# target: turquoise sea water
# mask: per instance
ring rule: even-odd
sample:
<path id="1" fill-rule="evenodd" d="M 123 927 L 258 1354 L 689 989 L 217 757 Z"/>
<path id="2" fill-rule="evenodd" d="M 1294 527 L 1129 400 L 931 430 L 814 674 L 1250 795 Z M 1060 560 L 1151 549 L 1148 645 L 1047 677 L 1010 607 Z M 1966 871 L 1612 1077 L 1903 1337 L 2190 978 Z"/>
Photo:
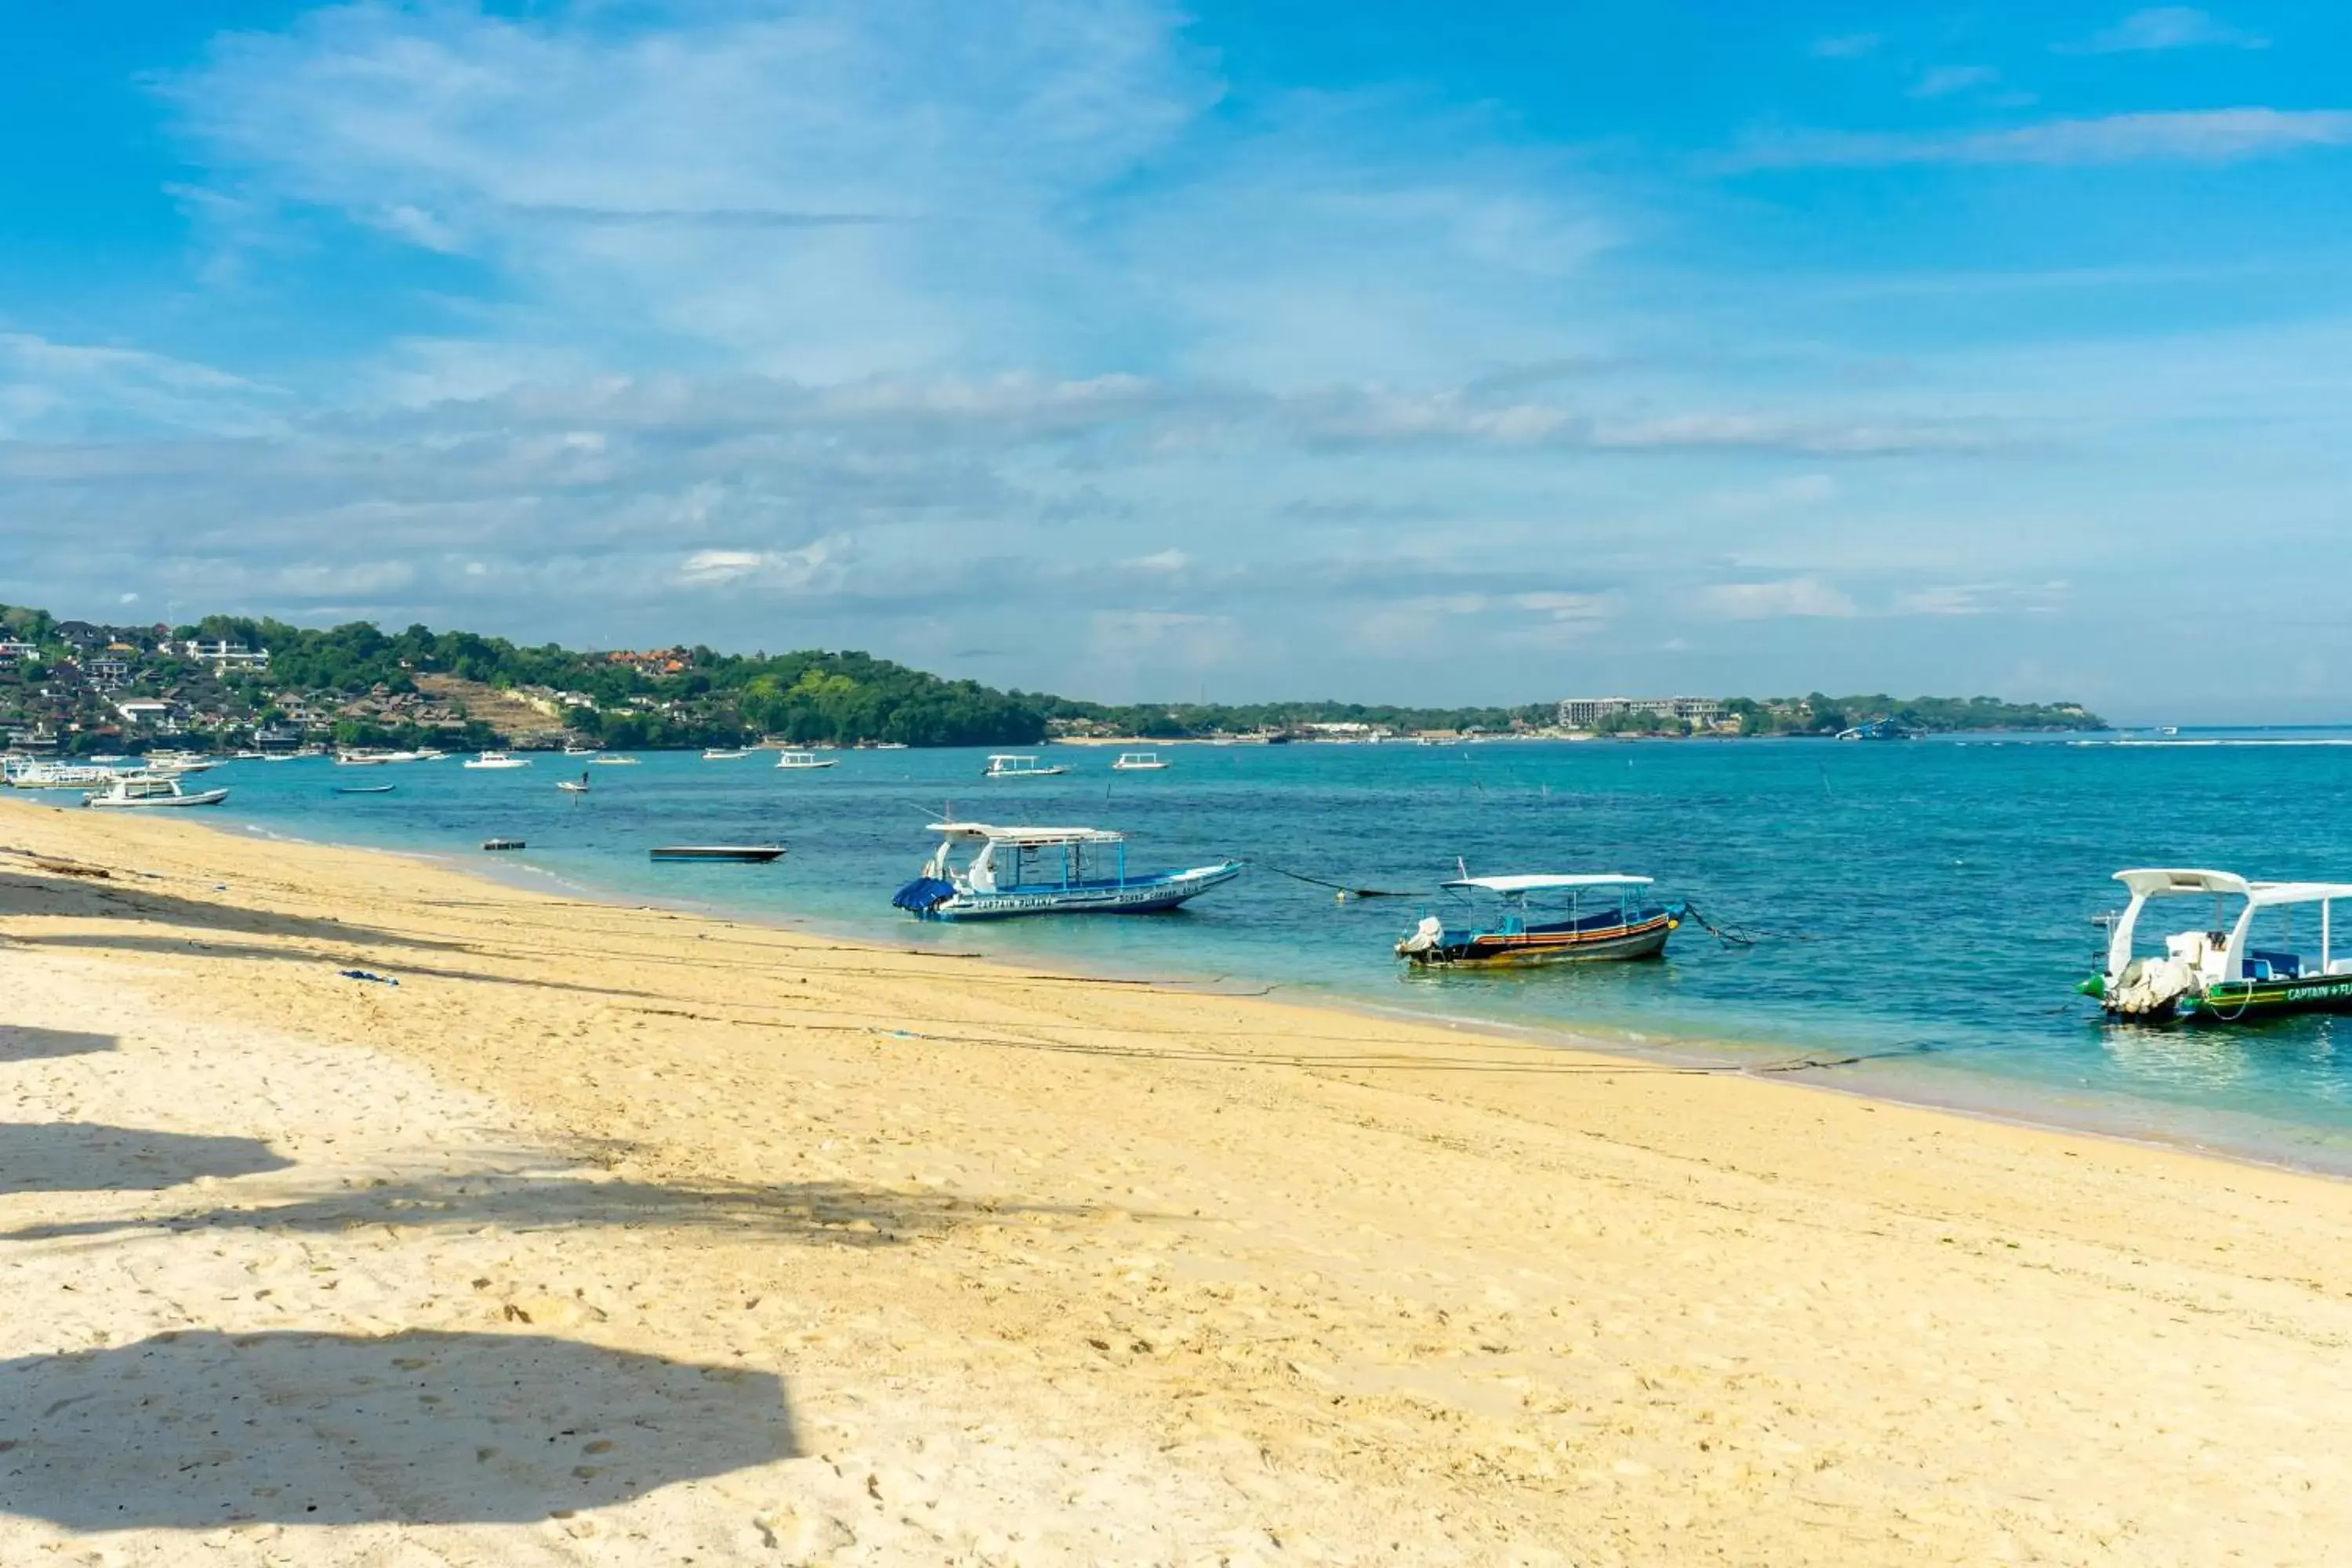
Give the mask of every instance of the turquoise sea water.
<path id="1" fill-rule="evenodd" d="M 233 790 L 213 826 L 449 856 L 467 865 L 623 900 L 684 903 L 874 938 L 1124 973 L 1276 987 L 1278 995 L 1581 1033 L 1636 1051 L 1759 1065 L 1804 1057 L 1867 1058 L 1807 1074 L 1823 1084 L 2352 1172 L 2352 1019 L 2305 1018 L 2229 1031 L 2115 1027 L 2070 991 L 2103 949 L 2093 916 L 2123 901 L 2109 874 L 2128 864 L 2210 865 L 2264 878 L 2352 878 L 2352 736 L 2194 734 L 2166 744 L 1978 738 L 1859 745 L 1815 742 L 1508 743 L 1465 747 L 1168 747 L 1164 773 L 1113 774 L 1111 751 L 1049 748 L 1067 776 L 985 783 L 976 751 L 845 752 L 829 771 L 778 771 L 770 752 L 722 763 L 687 753 L 646 754 L 638 767 L 593 767 L 587 797 L 555 791 L 580 764 L 543 754 L 530 770 L 467 773 L 455 760 L 353 770 L 321 762 L 226 763 L 204 779 Z M 1645 872 L 1717 921 L 1786 933 L 1733 948 L 1686 926 L 1662 963 L 1572 966 L 1517 974 L 1410 973 L 1389 952 L 1422 911 L 1452 912 L 1434 888 L 1459 858 L 1474 871 L 1613 870 Z M 972 819 L 1120 827 L 1138 871 L 1245 857 L 1254 869 L 1178 915 L 921 926 L 887 904 L 929 851 L 924 823 L 945 807 Z M 768 867 L 651 865 L 655 843 L 787 840 L 791 856 Z M 1429 890 L 1421 898 L 1344 902 L 1272 867 L 1353 885 Z M 527 852 L 490 858 L 477 847 L 490 835 L 526 838 Z M 387 784 L 390 795 L 336 795 L 334 785 Z"/>

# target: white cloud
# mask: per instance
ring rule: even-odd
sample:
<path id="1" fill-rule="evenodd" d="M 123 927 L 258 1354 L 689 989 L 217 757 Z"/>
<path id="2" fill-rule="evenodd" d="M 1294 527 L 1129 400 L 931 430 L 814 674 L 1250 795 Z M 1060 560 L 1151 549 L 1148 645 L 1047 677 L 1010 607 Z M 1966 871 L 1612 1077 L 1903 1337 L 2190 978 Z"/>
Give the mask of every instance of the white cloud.
<path id="1" fill-rule="evenodd" d="M 2200 47 L 2222 47 L 2248 49 L 2267 48 L 2269 40 L 2221 21 L 2199 8 L 2173 5 L 2147 8 L 2131 14 L 2116 25 L 2078 43 L 2056 46 L 2058 52 L 2091 54 L 2161 51 Z"/>
<path id="2" fill-rule="evenodd" d="M 1874 53 L 1884 41 L 1879 35 L 1873 33 L 1854 33 L 1820 37 L 1814 39 L 1809 50 L 1816 58 L 1856 58 Z"/>
<path id="3" fill-rule="evenodd" d="M 1772 581 L 1717 584 L 1700 590 L 1696 609 L 1708 617 L 1729 620 L 1755 620 L 1790 617 L 1843 618 L 1859 615 L 1858 607 L 1846 594 L 1817 577 L 1806 576 Z"/>
<path id="4" fill-rule="evenodd" d="M 2243 108 L 2211 110 L 2158 111 L 2050 121 L 2007 130 L 1949 134 L 1805 132 L 1757 137 L 1738 152 L 1717 161 L 1717 167 L 1727 173 L 1819 166 L 1874 167 L 1927 163 L 2089 165 L 2158 161 L 2226 163 L 2303 150 L 2352 145 L 2352 110 Z"/>
<path id="5" fill-rule="evenodd" d="M 1130 566 L 1149 572 L 1166 574 L 1181 572 L 1192 563 L 1192 558 L 1181 550 L 1171 548 L 1135 558 L 1128 563 Z"/>
<path id="6" fill-rule="evenodd" d="M 807 590 L 829 574 L 837 575 L 844 541 L 825 538 L 794 550 L 702 549 L 690 553 L 680 565 L 675 578 L 680 584 L 692 587 L 745 584 L 793 590 Z"/>
<path id="7" fill-rule="evenodd" d="M 1957 65 L 1933 68 L 1922 72 L 1910 89 L 1911 96 L 1925 99 L 1943 97 L 1975 88 L 1988 86 L 2000 80 L 2000 73 L 1994 68 L 1979 65 Z"/>

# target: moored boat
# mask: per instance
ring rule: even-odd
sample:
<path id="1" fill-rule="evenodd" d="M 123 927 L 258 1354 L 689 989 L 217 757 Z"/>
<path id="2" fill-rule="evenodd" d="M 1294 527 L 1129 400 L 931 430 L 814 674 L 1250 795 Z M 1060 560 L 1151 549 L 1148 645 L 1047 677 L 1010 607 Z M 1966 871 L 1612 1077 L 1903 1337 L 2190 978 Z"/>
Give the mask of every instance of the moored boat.
<path id="1" fill-rule="evenodd" d="M 830 768 L 838 765 L 839 758 L 819 756 L 817 752 L 807 751 L 784 751 L 780 753 L 776 767 L 785 770 L 814 770 Z"/>
<path id="2" fill-rule="evenodd" d="M 649 850 L 650 859 L 666 862 L 728 862 L 769 863 L 783 856 L 788 850 L 782 845 L 681 845 L 658 847 Z"/>
<path id="3" fill-rule="evenodd" d="M 116 777 L 105 789 L 84 795 L 85 806 L 103 808 L 157 808 L 202 806 L 220 804 L 229 795 L 227 788 L 215 788 L 198 792 L 187 790 L 175 776 L 168 774 L 131 774 Z"/>
<path id="4" fill-rule="evenodd" d="M 1123 752 L 1112 764 L 1113 772 L 1164 771 L 1170 765 L 1159 757 L 1157 752 Z"/>
<path id="5" fill-rule="evenodd" d="M 484 751 L 473 759 L 468 759 L 460 765 L 466 770 L 511 770 L 532 766 L 530 759 L 515 757 L 504 751 Z"/>
<path id="6" fill-rule="evenodd" d="M 897 891 L 892 904 L 923 919 L 961 920 L 1048 913 L 1143 913 L 1167 911 L 1239 875 L 1244 863 L 1233 860 L 1176 871 L 1136 875 L 1128 870 L 1124 834 L 1086 827 L 1000 826 L 966 821 L 933 824 L 941 841 L 920 876 Z M 961 868 L 952 862 L 958 845 L 981 847 Z"/>
<path id="7" fill-rule="evenodd" d="M 1524 874 L 1457 879 L 1440 885 L 1450 891 L 1491 893 L 1501 901 L 1500 913 L 1464 927 L 1450 927 L 1437 915 L 1423 916 L 1415 931 L 1395 945 L 1396 956 L 1427 967 L 1534 965 L 1565 962 L 1643 960 L 1658 957 L 1687 912 L 1683 902 L 1651 904 L 1646 897 L 1652 878 L 1615 873 Z M 1545 894 L 1564 896 L 1566 906 L 1555 919 L 1530 918 L 1529 898 Z"/>
<path id="8" fill-rule="evenodd" d="M 750 755 L 747 750 L 718 747 L 705 749 L 701 754 L 702 760 L 709 761 L 730 760 L 739 760 Z"/>
<path id="9" fill-rule="evenodd" d="M 1052 776 L 1064 773 L 1066 770 L 1063 766 L 1042 763 L 1035 754 L 993 754 L 989 757 L 983 776 L 992 779 L 1011 779 Z"/>
<path id="10" fill-rule="evenodd" d="M 2211 869 L 2147 868 L 2116 872 L 2131 897 L 2112 928 L 2105 969 L 2076 988 L 2098 1000 L 2109 1017 L 2147 1023 L 2198 1022 L 2228 1024 L 2300 1013 L 2352 1011 L 2352 957 L 2338 958 L 2332 953 L 2332 903 L 2352 896 L 2352 883 L 2253 881 L 2231 872 Z M 2165 935 L 2162 956 L 2134 954 L 2138 920 L 2153 900 L 2209 896 L 2213 901 L 2209 922 L 2201 929 Z M 2315 917 L 2318 955 L 2308 958 L 2296 946 L 2294 918 L 2299 910 Z"/>

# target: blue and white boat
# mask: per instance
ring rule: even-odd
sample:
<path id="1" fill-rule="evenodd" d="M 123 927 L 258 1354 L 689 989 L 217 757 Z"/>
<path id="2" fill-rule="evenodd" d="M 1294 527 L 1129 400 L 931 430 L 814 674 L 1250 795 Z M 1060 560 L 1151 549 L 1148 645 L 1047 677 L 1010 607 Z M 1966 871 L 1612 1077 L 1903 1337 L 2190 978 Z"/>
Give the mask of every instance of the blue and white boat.
<path id="1" fill-rule="evenodd" d="M 1072 912 L 1142 913 L 1166 911 L 1240 874 L 1244 863 L 1233 860 L 1182 870 L 1137 875 L 1129 871 L 1124 834 L 1086 827 L 998 826 L 971 821 L 933 824 L 942 841 L 919 878 L 898 891 L 892 903 L 923 919 L 961 920 Z M 960 869 L 953 862 L 957 848 L 976 844 L 980 847 Z"/>

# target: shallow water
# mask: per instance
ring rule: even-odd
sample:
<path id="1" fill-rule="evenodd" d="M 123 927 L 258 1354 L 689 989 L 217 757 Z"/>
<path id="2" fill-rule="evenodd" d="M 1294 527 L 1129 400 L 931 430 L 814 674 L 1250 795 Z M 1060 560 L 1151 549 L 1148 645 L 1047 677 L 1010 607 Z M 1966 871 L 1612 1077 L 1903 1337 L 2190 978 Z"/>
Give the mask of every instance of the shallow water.
<path id="1" fill-rule="evenodd" d="M 593 767 L 585 797 L 554 790 L 579 764 L 550 756 L 520 772 L 464 772 L 456 760 L 354 770 L 320 762 L 228 763 L 205 778 L 233 789 L 215 825 L 450 856 L 504 875 L 559 879 L 599 895 L 685 902 L 861 935 L 1130 973 L 1278 985 L 1287 996 L 1608 1035 L 1633 1047 L 1760 1063 L 1801 1056 L 1868 1058 L 1812 1075 L 1853 1089 L 2352 1172 L 2352 1019 L 2304 1018 L 2231 1031 L 2111 1027 L 2070 987 L 2095 966 L 2105 940 L 2091 917 L 2123 901 L 2109 874 L 2126 864 L 2213 865 L 2267 878 L 2352 876 L 2352 735 L 2191 733 L 2168 744 L 1977 738 L 1863 745 L 1815 742 L 1502 743 L 1475 746 L 1169 747 L 1167 773 L 1114 775 L 1108 750 L 1051 748 L 1062 778 L 986 783 L 977 751 L 845 752 L 828 771 L 779 771 L 769 754 L 708 763 L 693 753 L 646 754 L 638 767 Z M 1663 963 L 1593 965 L 1494 975 L 1403 973 L 1389 952 L 1422 912 L 1459 912 L 1435 888 L 1460 858 L 1473 871 L 1618 870 L 1647 873 L 1718 923 L 1778 932 L 1738 948 L 1685 926 Z M 978 819 L 1124 828 L 1138 871 L 1242 856 L 1253 871 L 1172 917 L 1044 920 L 941 928 L 911 922 L 887 904 L 929 851 L 924 822 L 946 809 Z M 772 867 L 650 865 L 655 843 L 780 839 L 793 853 Z M 1275 868 L 1350 885 L 1418 890 L 1420 897 L 1343 902 Z M 477 846 L 491 835 L 527 839 L 523 853 L 485 857 Z M 389 795 L 336 795 L 334 785 L 387 784 Z"/>

